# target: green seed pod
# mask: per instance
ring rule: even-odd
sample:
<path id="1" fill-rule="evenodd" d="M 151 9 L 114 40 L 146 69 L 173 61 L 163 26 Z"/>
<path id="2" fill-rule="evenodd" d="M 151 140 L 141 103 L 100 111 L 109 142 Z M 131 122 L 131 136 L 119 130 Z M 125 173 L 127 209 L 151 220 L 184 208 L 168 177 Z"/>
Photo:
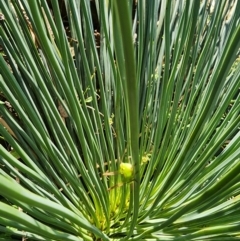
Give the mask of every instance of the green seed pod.
<path id="1" fill-rule="evenodd" d="M 120 174 L 121 174 L 125 177 L 123 178 L 130 179 L 133 177 L 133 165 L 129 163 L 123 163 L 123 161 L 120 165 Z"/>

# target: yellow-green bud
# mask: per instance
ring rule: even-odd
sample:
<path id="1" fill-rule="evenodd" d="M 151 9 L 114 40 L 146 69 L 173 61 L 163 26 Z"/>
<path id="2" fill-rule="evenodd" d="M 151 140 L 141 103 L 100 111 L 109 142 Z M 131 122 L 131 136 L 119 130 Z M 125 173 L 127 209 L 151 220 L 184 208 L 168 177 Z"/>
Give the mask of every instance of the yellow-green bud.
<path id="1" fill-rule="evenodd" d="M 128 179 L 132 178 L 133 174 L 133 165 L 129 163 L 123 163 L 123 161 L 120 165 L 120 173 L 127 179 Z"/>

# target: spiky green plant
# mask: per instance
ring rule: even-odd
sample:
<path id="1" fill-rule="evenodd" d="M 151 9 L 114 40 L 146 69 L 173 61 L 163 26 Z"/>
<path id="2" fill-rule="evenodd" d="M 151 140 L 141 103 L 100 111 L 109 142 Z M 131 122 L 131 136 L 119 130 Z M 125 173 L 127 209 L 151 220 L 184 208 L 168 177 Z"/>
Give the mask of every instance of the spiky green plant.
<path id="1" fill-rule="evenodd" d="M 50 1 L 40 0 L 0 1 L 0 44 L 1 48 L 0 65 L 1 116 L 0 121 L 1 145 L 0 152 L 0 240 L 70 240 L 74 241 L 109 240 L 238 240 L 240 236 L 240 134 L 239 130 L 240 116 L 240 67 L 239 62 L 240 30 L 239 17 L 240 1 L 196 1 L 192 0 L 180 1 L 141 0 L 135 1 L 121 0 L 81 0 Z M 65 2 L 65 8 L 60 7 L 59 2 Z"/>

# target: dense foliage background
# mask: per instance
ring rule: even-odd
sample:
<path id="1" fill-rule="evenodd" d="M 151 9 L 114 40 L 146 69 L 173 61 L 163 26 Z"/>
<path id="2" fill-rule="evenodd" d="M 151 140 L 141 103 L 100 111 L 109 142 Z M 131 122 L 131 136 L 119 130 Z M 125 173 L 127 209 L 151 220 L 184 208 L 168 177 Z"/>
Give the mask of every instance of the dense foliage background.
<path id="1" fill-rule="evenodd" d="M 240 174 L 240 67 L 239 63 L 240 31 L 240 1 L 154 0 L 150 1 L 106 0 L 47 1 L 8 0 L 0 2 L 0 100 L 0 131 L 1 135 L 0 162 L 0 240 L 165 240 L 239 240 Z"/>

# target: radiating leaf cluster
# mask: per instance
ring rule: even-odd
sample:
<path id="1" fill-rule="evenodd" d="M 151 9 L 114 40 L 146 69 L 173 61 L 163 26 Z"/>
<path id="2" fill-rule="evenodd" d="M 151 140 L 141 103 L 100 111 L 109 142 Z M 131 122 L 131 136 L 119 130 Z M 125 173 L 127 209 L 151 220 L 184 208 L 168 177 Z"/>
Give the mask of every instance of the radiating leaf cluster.
<path id="1" fill-rule="evenodd" d="M 240 67 L 239 61 L 240 49 L 240 1 L 187 0 L 183 1 L 174 0 L 110 1 L 101 0 L 51 1 L 40 0 L 32 1 L 23 0 L 13 1 L 0 1 L 0 131 L 1 135 L 0 158 L 0 240 L 97 240 L 238 240 L 240 236 L 239 214 L 240 204 Z"/>

